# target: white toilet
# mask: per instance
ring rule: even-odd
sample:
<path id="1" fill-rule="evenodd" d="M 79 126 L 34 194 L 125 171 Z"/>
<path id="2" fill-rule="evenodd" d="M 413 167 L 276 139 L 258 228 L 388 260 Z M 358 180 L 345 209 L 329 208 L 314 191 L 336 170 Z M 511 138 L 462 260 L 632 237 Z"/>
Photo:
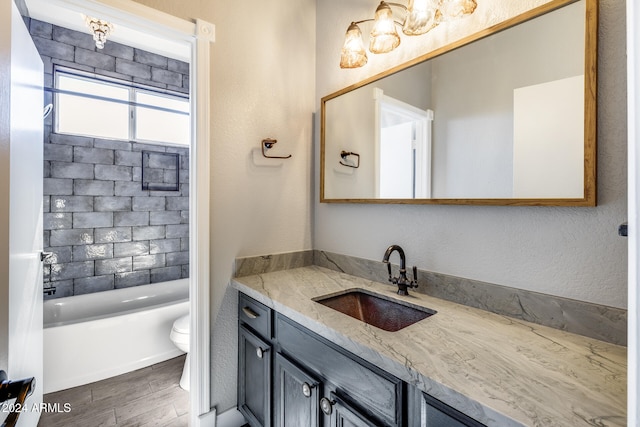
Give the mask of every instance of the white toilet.
<path id="1" fill-rule="evenodd" d="M 180 381 L 180 387 L 188 392 L 190 386 L 189 381 L 189 362 L 190 358 L 189 351 L 190 323 L 190 316 L 188 314 L 178 318 L 174 323 L 170 335 L 170 339 L 177 348 L 187 353 L 182 375 Z"/>

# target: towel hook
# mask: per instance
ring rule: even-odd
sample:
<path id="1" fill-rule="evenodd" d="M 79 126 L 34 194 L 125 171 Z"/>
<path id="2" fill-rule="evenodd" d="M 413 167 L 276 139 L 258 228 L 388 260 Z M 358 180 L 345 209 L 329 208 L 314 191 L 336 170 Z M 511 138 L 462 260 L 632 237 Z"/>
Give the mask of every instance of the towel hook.
<path id="1" fill-rule="evenodd" d="M 262 154 L 265 158 L 280 159 L 287 159 L 292 157 L 292 155 L 291 154 L 287 156 L 269 156 L 266 154 L 266 150 L 270 149 L 277 143 L 276 139 L 267 138 L 267 139 L 262 140 Z"/>
<path id="2" fill-rule="evenodd" d="M 360 159 L 360 155 L 359 154 L 354 152 L 350 152 L 342 150 L 340 154 L 342 160 L 339 162 L 341 165 L 353 168 L 359 168 Z M 357 159 L 356 166 L 344 163 L 343 160 L 346 161 L 348 156 L 356 156 Z"/>

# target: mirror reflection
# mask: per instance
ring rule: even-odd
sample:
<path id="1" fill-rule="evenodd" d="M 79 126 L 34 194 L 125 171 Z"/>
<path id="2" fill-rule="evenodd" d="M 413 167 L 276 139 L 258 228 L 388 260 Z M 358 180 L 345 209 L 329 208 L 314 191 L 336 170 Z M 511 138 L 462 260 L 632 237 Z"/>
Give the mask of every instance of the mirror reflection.
<path id="1" fill-rule="evenodd" d="M 594 108 L 585 108 L 585 59 L 586 0 L 581 0 L 367 84 L 323 98 L 322 161 L 322 201 L 365 202 L 447 202 L 506 204 L 522 199 L 527 204 L 593 204 L 595 200 L 587 201 L 585 183 L 592 187 L 590 167 L 594 168 L 590 148 L 596 135 L 585 135 L 585 122 L 592 122 L 584 114 L 594 114 Z M 341 157 L 342 152 L 358 153 L 358 168 L 347 162 L 356 160 L 354 156 Z"/>

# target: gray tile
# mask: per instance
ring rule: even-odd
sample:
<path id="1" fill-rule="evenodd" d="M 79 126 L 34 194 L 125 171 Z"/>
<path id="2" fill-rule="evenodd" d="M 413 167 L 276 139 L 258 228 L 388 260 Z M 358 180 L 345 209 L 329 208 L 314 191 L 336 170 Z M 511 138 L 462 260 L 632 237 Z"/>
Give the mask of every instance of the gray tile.
<path id="1" fill-rule="evenodd" d="M 93 261 L 87 261 L 83 262 L 76 262 L 61 264 L 51 264 L 51 282 L 79 278 L 94 276 L 94 265 Z"/>
<path id="2" fill-rule="evenodd" d="M 44 230 L 43 233 L 43 247 L 47 247 L 50 246 L 50 231 Z"/>
<path id="3" fill-rule="evenodd" d="M 168 198 L 166 207 L 168 211 L 179 210 L 189 211 L 189 197 L 174 197 L 172 198 Z"/>
<path id="4" fill-rule="evenodd" d="M 142 178 L 143 182 L 148 183 L 162 184 L 164 181 L 164 175 L 165 170 L 156 168 L 148 168 L 144 167 L 142 172 L 143 176 Z"/>
<path id="5" fill-rule="evenodd" d="M 156 268 L 165 266 L 165 254 L 156 254 L 152 255 L 133 256 L 133 271 L 142 270 Z"/>
<path id="6" fill-rule="evenodd" d="M 189 73 L 189 64 L 186 62 L 177 60 L 170 58 L 168 60 L 167 67 L 169 70 L 178 72 L 179 73 L 188 75 Z"/>
<path id="7" fill-rule="evenodd" d="M 172 252 L 177 252 L 181 250 L 181 239 L 161 239 L 157 240 L 150 240 L 150 254 L 154 254 Z"/>
<path id="8" fill-rule="evenodd" d="M 109 243 L 105 244 L 97 244 L 89 245 L 73 246 L 73 261 L 84 261 L 102 259 L 106 259 L 113 258 L 114 254 L 113 245 L 114 244 Z"/>
<path id="9" fill-rule="evenodd" d="M 51 133 L 50 138 L 50 143 L 57 144 L 69 145 L 73 146 L 92 147 L 93 145 L 93 138 L 79 136 Z"/>
<path id="10" fill-rule="evenodd" d="M 176 169 L 176 158 L 172 155 L 167 155 L 163 153 L 152 153 L 148 153 L 148 157 L 145 161 L 145 165 L 149 168 L 166 169 Z"/>
<path id="11" fill-rule="evenodd" d="M 126 242 L 131 241 L 132 237 L 132 227 L 115 227 L 113 228 L 101 228 L 95 230 L 95 243 L 113 243 Z"/>
<path id="12" fill-rule="evenodd" d="M 133 151 L 115 150 L 115 156 L 114 160 L 116 165 L 129 166 L 142 166 L 142 156 L 140 152 Z"/>
<path id="13" fill-rule="evenodd" d="M 114 165 L 114 151 L 112 150 L 98 148 L 78 147 L 74 147 L 74 162 L 85 163 L 97 164 Z"/>
<path id="14" fill-rule="evenodd" d="M 109 196 L 99 196 L 95 198 L 94 203 L 94 207 L 95 211 L 105 211 L 109 212 L 122 211 L 131 211 L 132 203 L 131 197 L 121 197 L 117 196 L 113 197 Z"/>
<path id="15" fill-rule="evenodd" d="M 115 196 L 148 196 L 149 192 L 145 190 L 142 190 L 142 186 L 140 182 L 115 181 Z"/>
<path id="16" fill-rule="evenodd" d="M 126 257 L 124 258 L 118 258 L 99 260 L 95 260 L 95 271 L 97 275 L 101 275 L 121 273 L 132 271 L 132 257 Z"/>
<path id="17" fill-rule="evenodd" d="M 189 252 L 174 252 L 166 254 L 166 266 L 184 265 L 189 263 Z"/>
<path id="18" fill-rule="evenodd" d="M 73 224 L 74 228 L 110 228 L 114 226 L 114 214 L 111 212 L 80 212 L 73 214 Z"/>
<path id="19" fill-rule="evenodd" d="M 115 71 L 115 57 L 98 52 L 80 48 L 75 49 L 75 63 L 91 66 L 103 70 L 111 71 Z"/>
<path id="20" fill-rule="evenodd" d="M 119 226 L 149 226 L 149 212 L 114 212 L 114 225 Z"/>
<path id="21" fill-rule="evenodd" d="M 163 56 L 146 51 L 138 49 L 134 49 L 134 61 L 150 66 L 164 68 L 164 69 L 168 68 L 168 58 Z"/>
<path id="22" fill-rule="evenodd" d="M 188 278 L 190 277 L 189 270 L 189 264 L 187 264 L 181 266 L 182 274 L 182 278 Z"/>
<path id="23" fill-rule="evenodd" d="M 77 196 L 55 195 L 51 197 L 51 212 L 92 212 L 94 207 L 94 198 L 91 196 Z"/>
<path id="24" fill-rule="evenodd" d="M 119 257 L 131 256 L 148 255 L 150 252 L 150 245 L 148 241 L 138 241 L 134 242 L 118 243 L 114 244 L 114 256 Z"/>
<path id="25" fill-rule="evenodd" d="M 109 55 L 127 60 L 132 61 L 134 57 L 134 48 L 118 43 L 111 41 L 109 41 L 102 50 L 103 53 Z"/>
<path id="26" fill-rule="evenodd" d="M 181 250 L 183 251 L 187 251 L 190 249 L 189 244 L 190 246 L 190 241 L 188 237 L 186 238 L 181 238 Z"/>
<path id="27" fill-rule="evenodd" d="M 95 49 L 95 43 L 93 40 L 92 36 L 86 33 L 83 33 L 62 27 L 58 26 L 54 26 L 52 35 L 54 40 L 58 41 L 65 44 L 92 50 Z"/>
<path id="28" fill-rule="evenodd" d="M 29 25 L 30 35 L 34 36 L 51 39 L 52 37 L 53 26 L 52 24 L 41 21 L 35 19 L 31 19 Z"/>
<path id="29" fill-rule="evenodd" d="M 68 230 L 51 230 L 50 246 L 67 246 L 72 245 L 93 244 L 93 230 L 89 229 L 72 229 Z"/>
<path id="30" fill-rule="evenodd" d="M 110 181 L 103 181 L 85 180 L 76 179 L 74 182 L 74 194 L 79 195 L 106 196 L 114 196 L 114 182 Z"/>
<path id="31" fill-rule="evenodd" d="M 151 79 L 151 67 L 147 65 L 138 63 L 124 59 L 120 58 L 116 58 L 116 67 L 115 71 L 119 73 L 125 74 L 145 79 Z"/>
<path id="32" fill-rule="evenodd" d="M 142 167 L 138 166 L 134 166 L 132 169 L 132 180 L 137 182 L 141 182 L 142 180 Z"/>
<path id="33" fill-rule="evenodd" d="M 167 203 L 166 202 L 167 199 L 164 197 L 133 197 L 133 205 L 132 207 L 133 211 L 164 211 Z"/>
<path id="34" fill-rule="evenodd" d="M 114 289 L 114 275 L 104 275 L 102 276 L 95 276 L 86 278 L 82 278 L 74 279 L 74 295 L 78 295 L 91 293 L 105 291 Z"/>
<path id="35" fill-rule="evenodd" d="M 163 69 L 152 67 L 151 72 L 151 80 L 154 81 L 170 85 L 182 87 L 182 75 L 179 73 Z"/>
<path id="36" fill-rule="evenodd" d="M 44 146 L 44 152 L 43 156 L 44 160 L 49 160 L 67 162 L 73 162 L 73 147 L 65 145 L 46 143 Z"/>
<path id="37" fill-rule="evenodd" d="M 43 229 L 45 230 L 72 229 L 72 213 L 44 213 L 43 216 Z"/>
<path id="38" fill-rule="evenodd" d="M 150 151 L 160 153 L 166 153 L 169 148 L 168 146 L 162 145 L 158 145 L 146 143 L 135 143 L 135 141 L 132 145 L 132 150 L 140 152 L 141 151 Z"/>
<path id="39" fill-rule="evenodd" d="M 118 273 L 115 276 L 115 288 L 122 288 L 134 286 L 145 285 L 150 283 L 150 270 L 141 270 L 141 271 Z"/>
<path id="40" fill-rule="evenodd" d="M 44 178 L 43 193 L 45 195 L 73 195 L 73 179 Z"/>
<path id="41" fill-rule="evenodd" d="M 127 151 L 131 151 L 131 143 L 127 141 L 114 140 L 106 139 L 102 139 L 96 138 L 94 141 L 94 147 L 97 148 Z"/>
<path id="42" fill-rule="evenodd" d="M 51 212 L 51 196 L 46 195 L 48 196 L 43 196 L 43 213 L 47 213 Z"/>
<path id="43" fill-rule="evenodd" d="M 95 178 L 101 180 L 124 181 L 132 181 L 132 168 L 128 166 L 112 165 L 95 165 Z"/>
<path id="44" fill-rule="evenodd" d="M 151 269 L 151 283 L 158 283 L 168 281 L 182 279 L 182 270 L 180 266 L 173 266 L 171 267 L 167 267 Z"/>
<path id="45" fill-rule="evenodd" d="M 181 238 L 189 236 L 189 228 L 188 224 L 182 224 L 178 225 L 166 225 L 166 238 Z"/>
<path id="46" fill-rule="evenodd" d="M 45 260 L 44 264 L 58 264 L 67 263 L 72 261 L 72 246 L 60 246 L 58 247 L 45 247 L 43 251 L 53 253 L 50 257 Z"/>
<path id="47" fill-rule="evenodd" d="M 180 221 L 184 224 L 188 224 L 189 222 L 189 211 L 181 211 L 181 215 L 182 221 Z"/>
<path id="48" fill-rule="evenodd" d="M 38 37 L 32 37 L 34 43 L 40 55 L 49 56 L 49 57 L 63 59 L 69 61 L 74 61 L 74 47 L 67 44 L 62 43 L 49 39 Z"/>
<path id="49" fill-rule="evenodd" d="M 43 164 L 43 178 L 51 178 L 51 162 L 49 161 L 44 161 Z"/>
<path id="50" fill-rule="evenodd" d="M 70 61 L 62 59 L 52 58 L 52 62 L 54 65 L 58 65 L 70 68 L 73 68 L 74 70 L 85 71 L 91 73 L 95 72 L 95 68 L 90 66 L 79 64 L 73 61 Z"/>
<path id="51" fill-rule="evenodd" d="M 133 227 L 133 240 L 137 241 L 144 240 L 165 239 L 166 230 L 165 226 L 144 226 L 142 227 Z"/>
<path id="52" fill-rule="evenodd" d="M 51 161 L 51 178 L 93 179 L 94 175 L 93 169 L 93 165 L 89 164 L 66 162 Z"/>
<path id="53" fill-rule="evenodd" d="M 179 211 L 160 211 L 156 212 L 150 212 L 150 225 L 160 225 L 177 224 L 181 224 L 181 216 Z"/>

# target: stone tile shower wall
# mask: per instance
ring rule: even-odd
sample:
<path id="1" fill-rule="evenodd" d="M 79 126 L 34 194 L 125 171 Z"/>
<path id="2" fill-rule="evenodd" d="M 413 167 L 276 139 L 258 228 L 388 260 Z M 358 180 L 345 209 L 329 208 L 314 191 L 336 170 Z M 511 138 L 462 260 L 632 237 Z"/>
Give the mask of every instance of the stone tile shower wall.
<path id="1" fill-rule="evenodd" d="M 55 286 L 56 293 L 44 298 L 55 298 L 185 278 L 189 276 L 189 187 L 189 149 L 185 148 L 51 133 L 52 121 L 50 115 L 45 122 L 44 153 L 44 247 L 54 255 L 44 266 L 44 287 Z M 186 63 L 109 41 L 103 50 L 97 50 L 91 36 L 36 20 L 24 18 L 45 66 L 45 87 L 52 87 L 54 64 L 155 87 L 185 93 L 189 90 L 189 67 Z M 173 161 L 162 161 L 162 155 L 147 164 L 152 169 L 144 171 L 154 176 L 165 176 L 168 183 L 179 173 L 178 191 L 142 191 L 142 150 L 160 153 L 179 153 L 178 171 Z M 45 104 L 52 102 L 51 92 L 45 92 Z"/>

